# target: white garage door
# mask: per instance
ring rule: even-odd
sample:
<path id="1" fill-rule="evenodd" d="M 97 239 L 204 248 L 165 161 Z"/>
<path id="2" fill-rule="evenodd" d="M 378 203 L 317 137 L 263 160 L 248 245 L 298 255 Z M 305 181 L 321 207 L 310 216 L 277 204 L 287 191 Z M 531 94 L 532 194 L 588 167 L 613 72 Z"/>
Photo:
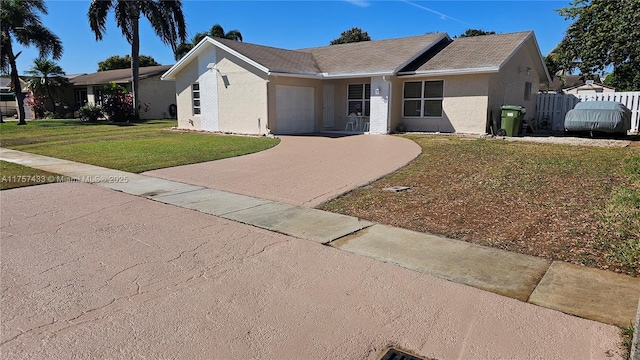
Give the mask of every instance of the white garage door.
<path id="1" fill-rule="evenodd" d="M 314 87 L 290 86 L 276 85 L 276 108 L 277 118 L 276 133 L 281 134 L 306 133 L 311 133 L 315 131 L 314 106 Z"/>

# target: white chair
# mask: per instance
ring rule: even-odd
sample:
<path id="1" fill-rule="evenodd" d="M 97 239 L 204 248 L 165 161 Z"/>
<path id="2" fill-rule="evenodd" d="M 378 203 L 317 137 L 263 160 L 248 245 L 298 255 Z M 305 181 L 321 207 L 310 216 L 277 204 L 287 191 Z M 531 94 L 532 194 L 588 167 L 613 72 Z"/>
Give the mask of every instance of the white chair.
<path id="1" fill-rule="evenodd" d="M 356 131 L 357 121 L 357 117 L 355 113 L 350 113 L 348 116 L 348 120 L 345 127 L 345 131 L 348 131 L 349 126 L 351 126 L 351 131 Z"/>
<path id="2" fill-rule="evenodd" d="M 363 131 L 366 132 L 370 131 L 370 123 L 371 122 L 367 121 L 363 124 Z"/>

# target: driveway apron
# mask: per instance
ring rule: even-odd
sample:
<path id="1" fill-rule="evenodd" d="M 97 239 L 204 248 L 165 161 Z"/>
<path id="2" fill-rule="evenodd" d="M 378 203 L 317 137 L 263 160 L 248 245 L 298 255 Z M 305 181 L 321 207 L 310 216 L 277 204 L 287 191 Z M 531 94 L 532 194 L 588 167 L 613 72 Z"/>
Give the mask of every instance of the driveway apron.
<path id="1" fill-rule="evenodd" d="M 400 168 L 418 156 L 421 152 L 420 146 L 410 140 L 395 136 L 360 135 L 339 137 L 317 136 L 282 136 L 280 144 L 268 150 L 244 156 L 203 163 L 150 171 L 146 175 L 277 201 L 299 206 L 314 207 L 341 194 L 370 182 Z"/>

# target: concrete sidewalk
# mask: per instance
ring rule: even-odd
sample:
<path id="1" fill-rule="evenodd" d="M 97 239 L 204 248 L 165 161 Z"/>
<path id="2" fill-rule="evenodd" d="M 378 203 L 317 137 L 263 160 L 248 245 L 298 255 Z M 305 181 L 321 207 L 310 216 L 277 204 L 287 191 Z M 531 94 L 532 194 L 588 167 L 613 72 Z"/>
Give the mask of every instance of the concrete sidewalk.
<path id="1" fill-rule="evenodd" d="M 191 185 L 25 153 L 1 149 L 0 159 L 64 175 L 86 179 L 96 185 L 176 206 L 197 211 L 291 236 L 327 245 L 353 253 L 399 265 L 406 268 L 516 299 L 599 322 L 625 327 L 635 322 L 640 294 L 640 279 L 599 270 L 517 254 L 426 234 L 371 223 L 347 216 Z"/>

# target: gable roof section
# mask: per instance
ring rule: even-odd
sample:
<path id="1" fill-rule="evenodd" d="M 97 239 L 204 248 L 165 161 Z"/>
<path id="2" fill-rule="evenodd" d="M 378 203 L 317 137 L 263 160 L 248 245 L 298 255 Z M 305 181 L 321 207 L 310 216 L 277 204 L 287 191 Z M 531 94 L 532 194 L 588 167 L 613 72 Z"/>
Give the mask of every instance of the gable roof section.
<path id="1" fill-rule="evenodd" d="M 164 74 L 161 79 L 174 80 L 177 72 L 199 54 L 212 46 L 218 47 L 265 72 L 285 75 L 321 78 L 332 78 L 398 74 L 402 75 L 417 74 L 453 74 L 497 72 L 522 46 L 527 46 L 531 53 L 540 58 L 536 66 L 542 76 L 549 77 L 532 31 L 472 37 L 452 40 L 446 33 L 429 34 L 402 38 L 361 42 L 293 50 L 288 50 L 223 39 L 206 37 Z"/>
<path id="2" fill-rule="evenodd" d="M 316 74 L 321 72 L 312 54 L 298 51 L 282 49 L 271 47 L 241 42 L 225 39 L 215 38 L 214 40 L 258 63 L 272 72 L 299 74 Z"/>
<path id="3" fill-rule="evenodd" d="M 586 84 L 577 85 L 570 87 L 562 89 L 563 91 L 578 90 L 589 90 L 602 89 L 606 89 L 615 90 L 615 88 L 613 87 L 602 84 L 602 83 L 595 82 L 591 84 Z"/>
<path id="4" fill-rule="evenodd" d="M 130 83 L 132 79 L 131 68 L 121 69 L 102 71 L 90 74 L 79 75 L 69 79 L 69 82 L 73 85 L 82 85 L 105 84 L 112 82 L 123 84 Z M 157 66 L 139 67 L 139 76 L 140 80 L 163 74 L 172 67 L 170 65 L 166 66 L 162 65 L 163 66 Z"/>
<path id="5" fill-rule="evenodd" d="M 435 53 L 425 53 L 426 60 L 422 63 L 415 62 L 400 71 L 405 73 L 428 74 L 438 74 L 472 72 L 496 72 L 503 65 L 533 32 L 528 31 L 515 33 L 477 36 L 455 39 L 441 49 L 437 47 L 432 48 Z"/>
<path id="6" fill-rule="evenodd" d="M 431 34 L 394 39 L 367 41 L 303 49 L 297 51 L 312 54 L 322 72 L 327 76 L 368 74 L 385 73 L 392 74 L 411 61 L 442 39 L 449 36 L 444 33 Z"/>
<path id="7" fill-rule="evenodd" d="M 11 81 L 10 77 L 6 76 L 1 76 L 0 79 L 0 87 L 9 87 L 9 84 Z"/>
<path id="8" fill-rule="evenodd" d="M 564 89 L 577 87 L 585 84 L 585 80 L 592 80 L 596 83 L 602 83 L 599 74 L 588 75 L 557 75 L 553 76 L 553 81 L 548 84 L 540 84 L 540 89 L 550 91 L 560 91 Z"/>
<path id="9" fill-rule="evenodd" d="M 364 76 L 379 73 L 392 74 L 418 56 L 442 38 L 448 37 L 447 33 L 441 33 L 395 39 L 382 40 L 353 43 L 295 50 L 289 50 L 241 42 L 225 39 L 206 37 L 161 77 L 164 79 L 174 79 L 176 74 L 182 67 L 205 49 L 211 46 L 217 46 L 246 62 L 255 66 L 266 72 L 287 75 L 299 75 L 315 77 L 328 77 L 350 75 L 359 75 Z"/>

